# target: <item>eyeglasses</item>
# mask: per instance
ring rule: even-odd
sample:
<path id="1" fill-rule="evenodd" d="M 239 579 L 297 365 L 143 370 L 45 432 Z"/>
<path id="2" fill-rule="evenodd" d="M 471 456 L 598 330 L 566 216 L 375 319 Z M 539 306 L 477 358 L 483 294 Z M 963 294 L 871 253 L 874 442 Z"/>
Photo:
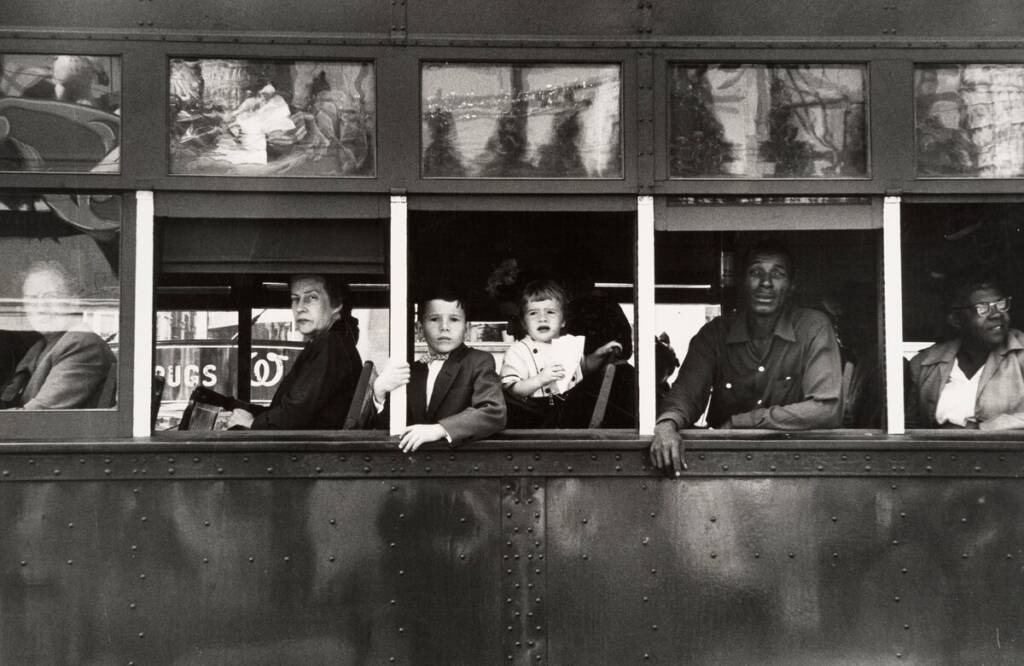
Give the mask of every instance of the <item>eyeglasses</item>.
<path id="1" fill-rule="evenodd" d="M 973 309 L 976 313 L 978 317 L 985 317 L 989 315 L 993 309 L 999 313 L 1005 313 L 1010 310 L 1011 302 L 1011 297 L 1004 297 L 1006 298 L 991 302 L 976 303 L 965 306 L 954 308 L 958 310 L 963 309 Z"/>

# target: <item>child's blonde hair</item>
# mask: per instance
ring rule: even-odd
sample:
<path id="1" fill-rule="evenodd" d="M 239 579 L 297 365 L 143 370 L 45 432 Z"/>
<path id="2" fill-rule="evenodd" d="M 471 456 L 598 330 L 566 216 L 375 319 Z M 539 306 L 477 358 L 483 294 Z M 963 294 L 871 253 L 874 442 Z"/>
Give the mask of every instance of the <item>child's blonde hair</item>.
<path id="1" fill-rule="evenodd" d="M 524 317 L 529 303 L 539 301 L 551 299 L 558 302 L 564 313 L 569 300 L 567 292 L 561 284 L 556 281 L 548 279 L 539 279 L 528 283 L 523 289 L 519 304 L 520 308 L 520 317 Z"/>

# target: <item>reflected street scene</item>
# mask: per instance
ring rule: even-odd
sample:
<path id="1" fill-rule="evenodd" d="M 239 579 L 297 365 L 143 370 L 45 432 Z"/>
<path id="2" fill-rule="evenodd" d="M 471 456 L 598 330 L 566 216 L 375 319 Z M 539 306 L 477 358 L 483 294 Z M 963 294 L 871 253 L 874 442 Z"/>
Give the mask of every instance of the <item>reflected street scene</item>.
<path id="1" fill-rule="evenodd" d="M 713 177 L 771 178 L 862 178 L 867 176 L 866 69 L 860 65 L 678 65 L 669 67 L 669 175 L 676 178 Z"/>
<path id="2" fill-rule="evenodd" d="M 251 176 L 373 176 L 375 172 L 375 79 L 371 63 L 205 59 L 172 59 L 170 63 L 170 166 L 171 174 Z"/>
<path id="3" fill-rule="evenodd" d="M 0 171 L 95 173 L 116 174 L 120 172 L 121 102 L 121 59 L 112 56 L 32 54 L 0 54 Z"/>
<path id="4" fill-rule="evenodd" d="M 516 65 L 426 63 L 422 70 L 422 173 L 424 177 L 457 178 L 621 178 L 623 174 L 621 143 L 621 73 L 618 65 Z"/>

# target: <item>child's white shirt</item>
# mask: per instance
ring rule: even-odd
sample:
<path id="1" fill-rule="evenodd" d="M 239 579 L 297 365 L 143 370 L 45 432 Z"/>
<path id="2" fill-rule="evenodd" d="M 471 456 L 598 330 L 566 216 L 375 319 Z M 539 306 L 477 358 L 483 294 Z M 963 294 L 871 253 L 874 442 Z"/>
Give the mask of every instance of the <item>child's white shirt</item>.
<path id="1" fill-rule="evenodd" d="M 529 378 L 539 375 L 540 371 L 552 363 L 562 362 L 566 372 L 566 380 L 550 384 L 535 391 L 529 397 L 540 398 L 565 392 L 575 386 L 583 378 L 582 362 L 583 356 L 581 351 L 570 368 L 565 362 L 564 357 L 560 358 L 555 345 L 550 342 L 538 342 L 528 336 L 515 342 L 506 350 L 500 373 L 502 385 L 507 387 Z M 564 348 L 565 343 L 576 343 L 582 351 L 584 337 L 565 334 L 556 339 L 560 340 L 559 348 Z"/>

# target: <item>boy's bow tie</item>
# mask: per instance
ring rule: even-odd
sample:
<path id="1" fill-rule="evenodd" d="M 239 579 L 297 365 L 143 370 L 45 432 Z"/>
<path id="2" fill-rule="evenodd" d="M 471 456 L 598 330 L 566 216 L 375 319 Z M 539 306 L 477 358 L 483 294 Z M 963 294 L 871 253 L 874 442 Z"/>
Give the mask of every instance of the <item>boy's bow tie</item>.
<path id="1" fill-rule="evenodd" d="M 422 356 L 419 360 L 421 363 L 428 364 L 433 361 L 446 361 L 449 357 L 449 353 L 440 353 L 428 352 Z"/>

